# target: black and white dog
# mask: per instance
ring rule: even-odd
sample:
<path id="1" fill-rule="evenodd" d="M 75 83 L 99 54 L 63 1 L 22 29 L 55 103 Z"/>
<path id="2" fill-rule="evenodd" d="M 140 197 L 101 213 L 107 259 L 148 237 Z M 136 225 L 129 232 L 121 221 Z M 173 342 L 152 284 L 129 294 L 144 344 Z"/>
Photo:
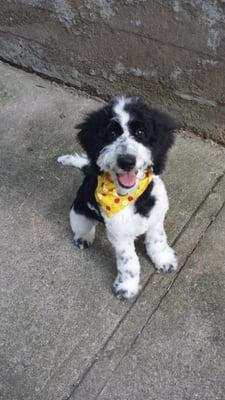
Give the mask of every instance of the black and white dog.
<path id="1" fill-rule="evenodd" d="M 147 252 L 158 272 L 169 272 L 177 269 L 177 261 L 175 253 L 167 242 L 167 238 L 164 228 L 164 219 L 168 209 L 168 199 L 165 187 L 160 177 L 165 165 L 167 153 L 174 141 L 175 123 L 169 116 L 148 106 L 137 98 L 129 97 L 120 97 L 112 100 L 109 104 L 94 112 L 90 113 L 82 123 L 77 126 L 79 130 L 78 138 L 87 155 L 65 155 L 58 158 L 58 162 L 64 165 L 73 166 L 81 169 L 85 175 L 84 181 L 80 187 L 70 212 L 70 223 L 74 236 L 75 244 L 80 248 L 85 248 L 93 243 L 95 235 L 95 229 L 98 221 L 104 222 L 108 238 L 115 249 L 118 273 L 113 285 L 115 295 L 120 299 L 129 299 L 138 293 L 140 273 L 140 265 L 135 249 L 134 241 L 140 235 L 145 234 L 145 243 Z M 99 183 L 104 187 L 104 181 L 98 181 L 102 176 L 106 176 L 114 194 L 114 201 L 123 204 L 123 208 L 112 215 L 108 215 L 104 204 L 98 201 L 99 197 L 96 191 Z M 144 179 L 149 179 L 147 185 L 140 195 L 137 194 Z M 150 173 L 151 179 L 145 178 L 146 172 Z M 108 194 L 102 193 L 101 197 Z M 109 191 L 103 187 L 103 191 Z M 126 199 L 134 200 L 130 202 Z"/>

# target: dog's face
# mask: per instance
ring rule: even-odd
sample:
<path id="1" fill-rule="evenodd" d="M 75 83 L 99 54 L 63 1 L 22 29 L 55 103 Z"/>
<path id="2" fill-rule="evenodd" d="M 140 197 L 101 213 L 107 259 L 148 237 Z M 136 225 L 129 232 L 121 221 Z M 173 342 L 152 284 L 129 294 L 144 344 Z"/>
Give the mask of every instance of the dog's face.
<path id="1" fill-rule="evenodd" d="M 139 100 L 131 97 L 122 97 L 115 99 L 102 109 L 89 115 L 85 121 L 79 125 L 80 131 L 78 135 L 79 139 L 93 166 L 98 167 L 101 171 L 108 172 L 113 180 L 120 194 L 124 194 L 135 189 L 147 170 L 152 168 L 155 174 L 160 174 L 164 167 L 167 152 L 173 142 L 173 132 L 175 128 L 174 121 L 168 116 L 156 110 L 150 108 Z"/>

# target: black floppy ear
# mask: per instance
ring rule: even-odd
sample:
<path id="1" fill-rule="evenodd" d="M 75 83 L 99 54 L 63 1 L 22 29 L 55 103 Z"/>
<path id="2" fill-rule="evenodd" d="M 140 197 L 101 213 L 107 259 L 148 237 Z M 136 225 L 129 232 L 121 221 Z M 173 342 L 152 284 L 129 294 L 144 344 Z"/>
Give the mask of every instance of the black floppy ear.
<path id="1" fill-rule="evenodd" d="M 91 130 L 91 117 L 88 115 L 84 121 L 74 127 L 79 130 L 77 134 L 78 140 L 82 147 L 85 151 L 87 153 L 88 157 L 90 157 L 92 142 L 92 137 L 93 133 Z"/>
<path id="2" fill-rule="evenodd" d="M 81 145 L 87 154 L 91 161 L 95 161 L 101 148 L 103 141 L 103 132 L 108 122 L 109 117 L 110 113 L 110 107 L 107 105 L 102 108 L 87 115 L 87 116 L 83 121 L 74 128 L 79 129 L 78 135 L 78 139 Z"/>
<path id="3" fill-rule="evenodd" d="M 167 157 L 168 150 L 170 149 L 174 142 L 174 132 L 176 128 L 176 124 L 174 120 L 168 115 L 157 110 L 152 109 L 151 112 L 151 138 L 150 136 L 151 145 L 153 160 L 154 165 L 153 166 L 154 173 L 157 175 L 161 174 L 164 170 Z"/>

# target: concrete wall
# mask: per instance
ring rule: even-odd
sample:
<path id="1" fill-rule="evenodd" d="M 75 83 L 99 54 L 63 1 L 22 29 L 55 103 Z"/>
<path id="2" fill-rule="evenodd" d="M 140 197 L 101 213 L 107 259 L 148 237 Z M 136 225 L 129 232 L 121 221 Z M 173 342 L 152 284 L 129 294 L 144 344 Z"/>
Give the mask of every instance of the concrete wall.
<path id="1" fill-rule="evenodd" d="M 64 81 L 77 87 L 103 97 L 123 92 L 138 95 L 171 112 L 183 123 L 225 144 L 225 0 L 123 0 L 12 0 L 10 1 L 1 1 L 0 14 L 0 56 L 4 59 Z"/>

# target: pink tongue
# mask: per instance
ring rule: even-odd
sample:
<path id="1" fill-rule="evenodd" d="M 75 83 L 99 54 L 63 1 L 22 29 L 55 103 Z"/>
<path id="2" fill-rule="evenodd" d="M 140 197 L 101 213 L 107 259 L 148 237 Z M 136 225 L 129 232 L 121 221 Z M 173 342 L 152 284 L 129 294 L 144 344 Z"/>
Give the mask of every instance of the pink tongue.
<path id="1" fill-rule="evenodd" d="M 118 180 L 121 185 L 128 187 L 133 187 L 136 182 L 136 174 L 134 172 L 130 171 L 129 172 L 125 172 L 118 174 Z"/>

